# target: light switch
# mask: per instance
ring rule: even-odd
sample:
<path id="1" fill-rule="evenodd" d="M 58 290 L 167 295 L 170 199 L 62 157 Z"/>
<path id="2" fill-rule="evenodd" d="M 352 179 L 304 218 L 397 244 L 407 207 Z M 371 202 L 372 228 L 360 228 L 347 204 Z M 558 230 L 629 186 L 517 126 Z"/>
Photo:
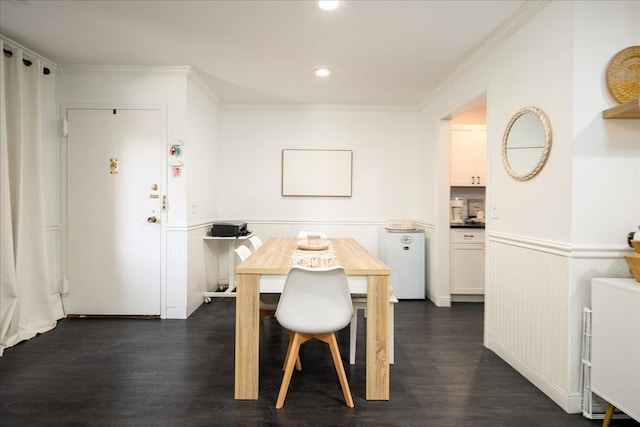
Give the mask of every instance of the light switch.
<path id="1" fill-rule="evenodd" d="M 499 219 L 500 212 L 499 207 L 499 203 L 495 202 L 493 202 L 492 205 L 492 219 Z"/>

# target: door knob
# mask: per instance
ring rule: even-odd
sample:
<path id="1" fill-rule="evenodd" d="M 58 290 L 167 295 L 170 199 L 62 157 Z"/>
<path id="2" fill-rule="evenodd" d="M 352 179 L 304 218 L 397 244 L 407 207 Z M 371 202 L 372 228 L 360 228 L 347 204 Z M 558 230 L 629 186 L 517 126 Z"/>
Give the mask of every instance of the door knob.
<path id="1" fill-rule="evenodd" d="M 157 221 L 157 220 L 156 216 L 151 216 L 147 218 L 147 222 L 150 223 L 156 223 Z"/>

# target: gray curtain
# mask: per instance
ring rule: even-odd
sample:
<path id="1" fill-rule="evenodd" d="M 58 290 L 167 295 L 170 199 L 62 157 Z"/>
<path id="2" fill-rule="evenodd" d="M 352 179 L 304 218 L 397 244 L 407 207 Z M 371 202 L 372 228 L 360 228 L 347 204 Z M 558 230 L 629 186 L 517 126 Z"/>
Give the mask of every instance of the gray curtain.
<path id="1" fill-rule="evenodd" d="M 42 174 L 41 117 L 42 65 L 39 59 L 30 57 L 31 67 L 23 64 L 23 50 L 12 46 L 8 49 L 14 54 L 10 57 L 2 54 L 0 64 L 0 356 L 7 347 L 54 328 L 56 324 L 50 304 L 48 284 Z M 0 41 L 0 47 L 5 48 L 4 42 Z"/>

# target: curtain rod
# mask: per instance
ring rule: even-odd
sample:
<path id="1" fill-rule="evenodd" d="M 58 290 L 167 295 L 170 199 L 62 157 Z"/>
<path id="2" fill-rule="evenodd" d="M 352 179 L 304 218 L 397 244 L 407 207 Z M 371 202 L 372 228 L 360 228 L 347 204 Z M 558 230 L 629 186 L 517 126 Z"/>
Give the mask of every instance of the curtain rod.
<path id="1" fill-rule="evenodd" d="M 5 56 L 9 57 L 13 57 L 13 53 L 10 49 L 3 48 L 3 52 Z M 26 59 L 24 57 L 22 61 L 24 65 L 28 67 L 32 65 L 32 61 Z M 52 72 L 50 70 L 48 67 L 43 67 L 43 74 L 48 75 Z"/>
<path id="2" fill-rule="evenodd" d="M 51 73 L 51 69 L 55 69 L 58 65 L 52 61 L 16 42 L 12 40 L 1 34 L 0 35 L 0 39 L 5 45 L 3 48 L 3 52 L 6 56 L 8 51 L 10 52 L 9 57 L 13 55 L 10 49 L 13 48 L 17 48 L 21 49 L 30 56 L 40 59 L 44 63 L 43 72 L 47 75 Z M 27 59 L 23 59 L 24 65 L 29 66 L 33 63 Z"/>

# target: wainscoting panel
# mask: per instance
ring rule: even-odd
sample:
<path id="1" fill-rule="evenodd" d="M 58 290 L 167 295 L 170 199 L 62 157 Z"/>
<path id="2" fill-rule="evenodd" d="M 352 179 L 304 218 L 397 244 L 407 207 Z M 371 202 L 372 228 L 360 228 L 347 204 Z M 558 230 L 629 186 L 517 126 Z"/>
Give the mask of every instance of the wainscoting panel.
<path id="1" fill-rule="evenodd" d="M 498 238 L 490 237 L 487 254 L 486 327 L 489 347 L 502 357 L 552 398 L 561 400 L 560 406 L 566 407 L 566 399 L 569 393 L 568 380 L 570 287 L 570 252 L 561 246 L 523 240 Z"/>
<path id="2" fill-rule="evenodd" d="M 167 237 L 166 241 L 167 247 L 166 284 L 167 282 L 166 296 L 166 316 L 170 319 L 183 319 L 187 318 L 186 292 L 187 286 L 187 233 L 185 228 L 176 228 L 167 228 Z"/>
<path id="3" fill-rule="evenodd" d="M 211 260 L 210 241 L 203 240 L 210 227 L 210 223 L 200 224 L 189 227 L 188 232 L 187 282 L 187 317 L 203 303 L 203 292 L 211 290 L 208 284 L 211 276 L 211 272 L 216 270 L 216 263 Z"/>

